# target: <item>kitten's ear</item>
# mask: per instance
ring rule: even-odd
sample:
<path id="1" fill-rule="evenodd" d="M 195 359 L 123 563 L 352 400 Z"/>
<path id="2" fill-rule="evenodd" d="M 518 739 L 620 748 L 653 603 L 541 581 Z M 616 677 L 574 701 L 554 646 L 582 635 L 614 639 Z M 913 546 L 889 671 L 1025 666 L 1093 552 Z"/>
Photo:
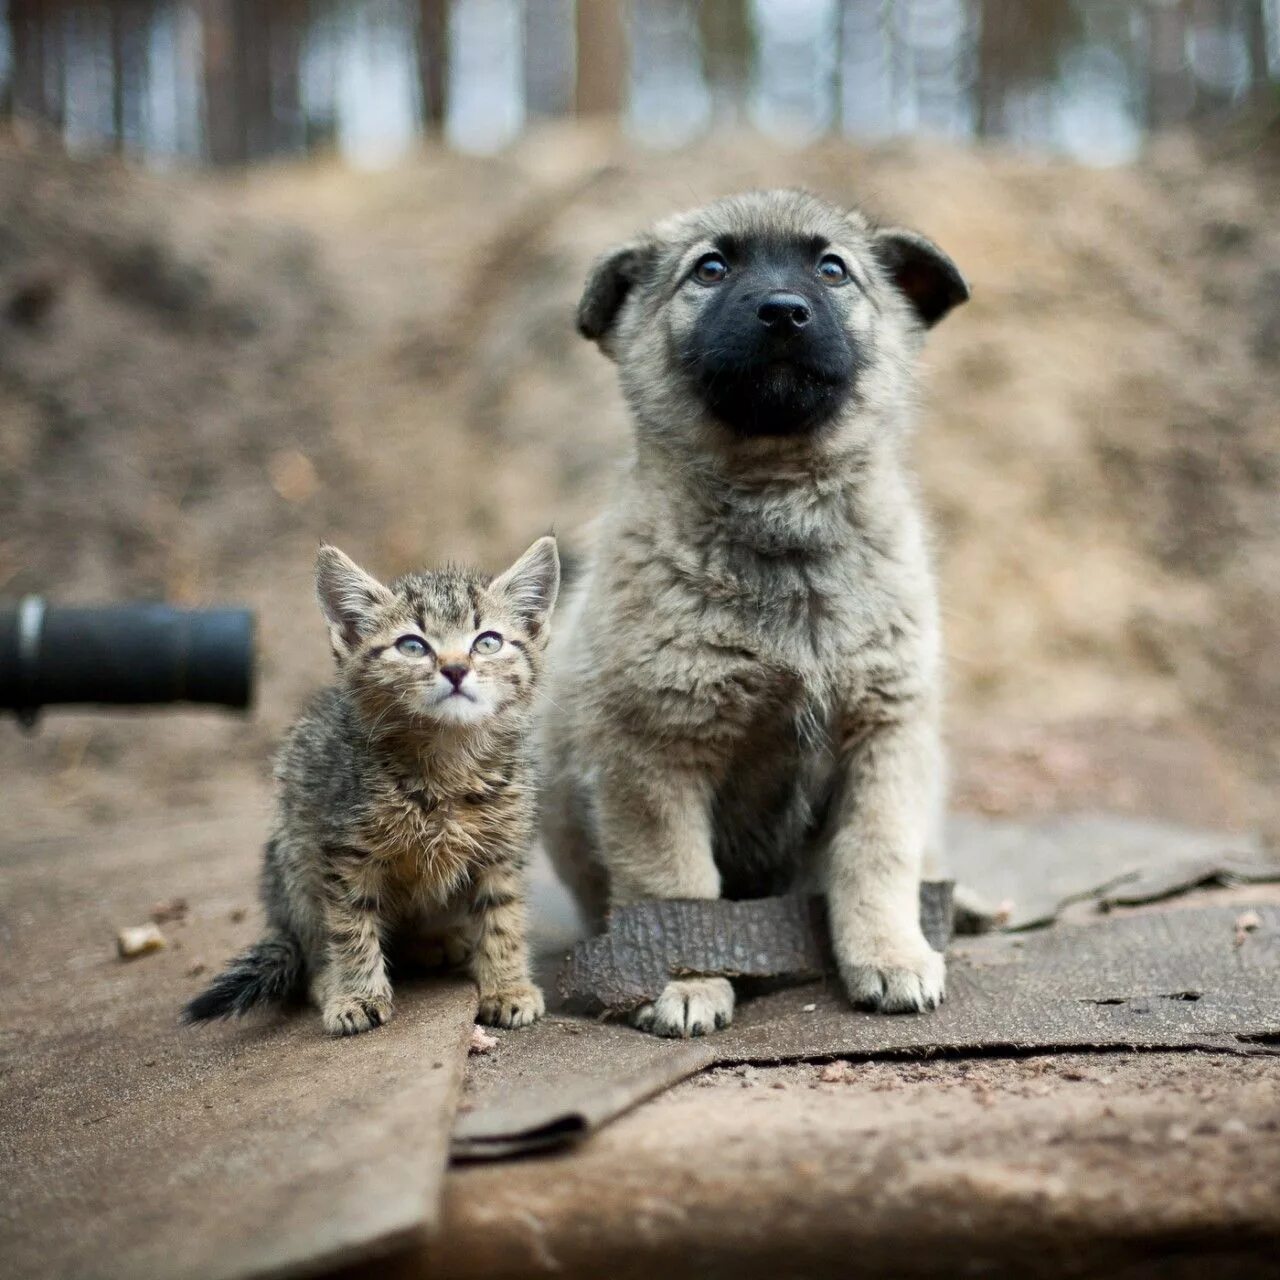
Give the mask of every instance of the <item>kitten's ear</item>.
<path id="1" fill-rule="evenodd" d="M 318 598 L 329 627 L 335 655 L 349 652 L 372 628 L 374 616 L 378 610 L 394 602 L 394 596 L 388 588 L 363 570 L 339 549 L 327 544 L 321 544 L 316 559 L 316 585 Z"/>
<path id="2" fill-rule="evenodd" d="M 537 636 L 544 628 L 557 598 L 560 581 L 560 567 L 556 541 L 553 536 L 544 536 L 532 544 L 513 566 L 493 580 L 489 587 L 493 593 L 504 596 L 524 619 L 532 635 Z"/>

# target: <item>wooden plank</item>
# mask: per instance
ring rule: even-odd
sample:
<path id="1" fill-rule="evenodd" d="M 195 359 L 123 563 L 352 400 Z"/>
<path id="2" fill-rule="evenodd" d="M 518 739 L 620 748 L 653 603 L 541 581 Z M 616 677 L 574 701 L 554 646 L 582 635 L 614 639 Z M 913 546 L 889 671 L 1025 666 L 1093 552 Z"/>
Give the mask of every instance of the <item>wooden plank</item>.
<path id="1" fill-rule="evenodd" d="M 307 1274 L 379 1252 L 427 1230 L 434 1223 L 474 1010 L 474 988 L 467 982 L 425 983 L 398 993 L 396 1018 L 384 1029 L 346 1041 L 325 1037 L 314 1012 L 258 1015 L 241 1023 L 194 1028 L 178 1026 L 178 1009 L 208 975 L 188 972 L 201 961 L 211 969 L 255 935 L 259 923 L 254 891 L 261 823 L 243 820 L 169 829 L 117 830 L 96 843 L 49 841 L 0 847 L 0 1127 L 0 1252 L 8 1275 L 232 1278 Z M 169 947 L 126 963 L 113 953 L 116 928 L 145 921 L 154 901 L 186 897 L 189 921 L 162 925 Z"/>

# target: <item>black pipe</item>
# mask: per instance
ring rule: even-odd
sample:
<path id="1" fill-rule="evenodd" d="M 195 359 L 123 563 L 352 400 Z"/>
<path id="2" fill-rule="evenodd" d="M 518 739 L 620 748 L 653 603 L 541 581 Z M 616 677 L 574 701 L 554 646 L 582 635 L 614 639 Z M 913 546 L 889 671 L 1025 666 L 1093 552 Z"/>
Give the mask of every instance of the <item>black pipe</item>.
<path id="1" fill-rule="evenodd" d="M 17 602 L 0 602 L 0 708 L 14 710 L 29 723 L 41 707 L 58 704 L 150 705 L 180 703 L 209 704 L 240 710 L 250 707 L 253 694 L 254 658 L 254 619 L 246 609 L 181 610 L 167 605 L 140 603 L 88 607 L 47 605 L 37 596 Z"/>

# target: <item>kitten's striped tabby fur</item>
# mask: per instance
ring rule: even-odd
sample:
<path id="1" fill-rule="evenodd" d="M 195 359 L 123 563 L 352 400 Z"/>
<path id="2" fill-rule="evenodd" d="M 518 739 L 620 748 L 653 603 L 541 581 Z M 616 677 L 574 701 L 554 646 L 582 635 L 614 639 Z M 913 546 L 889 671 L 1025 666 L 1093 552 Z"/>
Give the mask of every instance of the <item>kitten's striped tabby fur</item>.
<path id="1" fill-rule="evenodd" d="M 384 1024 L 392 1014 L 390 967 L 400 958 L 463 964 L 480 987 L 479 1020 L 508 1028 L 529 1024 L 543 1013 L 543 998 L 528 976 L 523 869 L 535 826 L 535 779 L 528 738 L 560 571 L 555 540 L 545 536 L 495 580 L 458 569 L 411 574 L 384 586 L 332 546 L 321 546 L 316 564 L 317 587 L 338 669 L 336 681 L 317 696 L 291 730 L 277 758 L 277 807 L 262 879 L 267 932 L 184 1010 L 187 1022 L 224 1017 L 309 992 L 330 1034 L 353 1035 Z"/>

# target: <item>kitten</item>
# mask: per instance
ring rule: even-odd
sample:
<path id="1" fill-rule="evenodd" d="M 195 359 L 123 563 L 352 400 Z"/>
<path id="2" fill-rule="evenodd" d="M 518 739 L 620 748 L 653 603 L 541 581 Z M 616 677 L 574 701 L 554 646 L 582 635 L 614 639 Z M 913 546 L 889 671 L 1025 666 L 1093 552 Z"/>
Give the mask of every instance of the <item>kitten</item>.
<path id="1" fill-rule="evenodd" d="M 358 1034 L 384 1024 L 393 1014 L 387 955 L 464 964 L 480 988 L 479 1021 L 509 1028 L 531 1023 L 545 1011 L 542 994 L 529 980 L 522 871 L 535 826 L 535 780 L 529 736 L 550 618 L 560 583 L 556 540 L 544 536 L 494 580 L 458 569 L 407 575 L 384 586 L 333 546 L 321 545 L 316 566 L 317 588 L 338 669 L 336 682 L 317 696 L 289 733 L 276 762 L 277 806 L 261 884 L 268 931 L 183 1011 L 188 1022 L 241 1014 L 256 1004 L 280 1002 L 308 991 L 332 1035 Z"/>

